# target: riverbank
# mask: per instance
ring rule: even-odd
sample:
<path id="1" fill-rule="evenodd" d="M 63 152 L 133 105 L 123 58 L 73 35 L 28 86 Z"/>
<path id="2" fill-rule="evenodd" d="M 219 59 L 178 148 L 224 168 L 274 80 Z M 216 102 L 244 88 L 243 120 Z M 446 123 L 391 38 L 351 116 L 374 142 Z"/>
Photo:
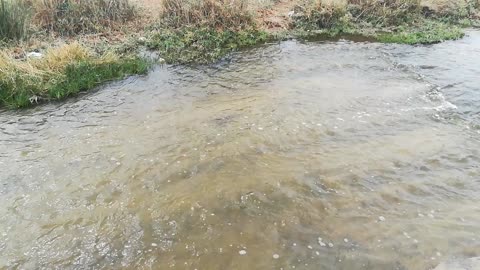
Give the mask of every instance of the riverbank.
<path id="1" fill-rule="evenodd" d="M 139 0 L 61 1 L 57 0 L 43 1 L 2 0 L 0 16 L 0 33 L 2 37 L 0 60 L 0 107 L 21 108 L 67 97 L 94 88 L 103 82 L 131 75 L 146 73 L 153 62 L 158 61 L 173 64 L 201 64 L 213 62 L 236 50 L 270 41 L 288 38 L 305 38 L 323 35 L 330 37 L 341 35 L 361 35 L 377 41 L 412 44 L 430 44 L 463 37 L 462 27 L 478 25 L 479 1 L 451 1 L 430 3 L 411 0 L 359 1 L 354 0 L 310 1 L 305 0 L 291 1 L 247 1 L 203 0 L 199 1 L 181 0 Z M 154 58 L 144 59 L 145 51 Z"/>

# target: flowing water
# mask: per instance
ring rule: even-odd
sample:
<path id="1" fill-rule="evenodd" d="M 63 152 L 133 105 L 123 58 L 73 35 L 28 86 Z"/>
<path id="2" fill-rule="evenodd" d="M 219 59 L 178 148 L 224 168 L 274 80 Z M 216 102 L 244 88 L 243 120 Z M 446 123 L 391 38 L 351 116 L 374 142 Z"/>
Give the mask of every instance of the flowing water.
<path id="1" fill-rule="evenodd" d="M 231 59 L 209 67 L 158 67 L 146 77 L 131 78 L 64 103 L 46 105 L 25 111 L 0 113 L 0 268 L 11 269 L 299 269 L 429 269 L 450 258 L 480 256 L 480 32 L 471 31 L 465 39 L 431 46 L 410 46 L 369 43 L 287 41 L 237 53 Z"/>

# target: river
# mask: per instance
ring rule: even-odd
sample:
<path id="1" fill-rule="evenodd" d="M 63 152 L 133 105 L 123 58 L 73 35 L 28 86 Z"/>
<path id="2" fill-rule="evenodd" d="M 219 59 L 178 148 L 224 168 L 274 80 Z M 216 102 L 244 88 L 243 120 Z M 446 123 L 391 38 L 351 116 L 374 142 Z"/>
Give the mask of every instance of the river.
<path id="1" fill-rule="evenodd" d="M 301 269 L 431 269 L 444 260 L 480 256 L 480 32 L 470 30 L 464 39 L 430 46 L 411 46 L 345 41 L 285 41 L 239 52 L 215 65 L 198 67 L 158 66 L 146 77 L 133 77 L 61 103 L 53 103 L 22 111 L 2 111 L 0 117 L 0 268 L 13 269 Z"/>

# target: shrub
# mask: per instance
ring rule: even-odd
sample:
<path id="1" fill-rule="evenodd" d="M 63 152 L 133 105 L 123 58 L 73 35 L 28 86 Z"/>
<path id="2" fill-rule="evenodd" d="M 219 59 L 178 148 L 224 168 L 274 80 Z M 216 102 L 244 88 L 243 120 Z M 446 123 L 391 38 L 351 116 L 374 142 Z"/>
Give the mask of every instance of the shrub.
<path id="1" fill-rule="evenodd" d="M 62 35 L 73 35 L 83 33 L 94 33 L 109 28 L 119 26 L 123 23 L 133 19 L 136 13 L 135 7 L 127 0 L 35 0 L 35 9 L 36 13 L 34 19 L 37 25 L 46 30 L 55 31 Z"/>
<path id="2" fill-rule="evenodd" d="M 421 9 L 420 0 L 350 0 L 343 2 L 334 2 L 326 3 L 320 0 L 315 0 L 306 7 L 303 15 L 297 18 L 296 25 L 305 28 L 328 29 L 335 28 L 340 29 L 349 27 L 353 23 L 357 25 L 364 25 L 366 24 L 377 27 L 383 27 L 394 26 L 409 22 L 421 15 Z"/>
<path id="3" fill-rule="evenodd" d="M 351 5 L 350 10 L 353 17 L 356 21 L 362 21 L 367 22 L 373 25 L 386 26 L 398 25 L 410 21 L 421 14 L 421 9 L 420 0 L 384 0 L 380 1 L 376 0 L 350 0 L 349 3 Z"/>
<path id="4" fill-rule="evenodd" d="M 247 0 L 164 0 L 163 4 L 162 21 L 170 27 L 177 28 L 185 26 L 210 27 L 217 30 L 226 30 L 224 29 L 234 30 L 243 29 L 251 27 L 255 24 L 251 13 L 248 9 Z"/>
<path id="5" fill-rule="evenodd" d="M 329 29 L 334 28 L 341 27 L 348 22 L 346 6 L 343 4 L 336 4 L 332 3 L 326 4 L 320 0 L 317 0 L 307 7 L 304 18 L 302 18 L 303 26 L 307 28 L 311 28 L 322 29 L 326 28 Z"/>
<path id="6" fill-rule="evenodd" d="M 23 0 L 0 0 L 0 40 L 20 40 L 26 38 L 27 34 L 27 29 L 29 17 L 29 10 L 27 6 Z"/>

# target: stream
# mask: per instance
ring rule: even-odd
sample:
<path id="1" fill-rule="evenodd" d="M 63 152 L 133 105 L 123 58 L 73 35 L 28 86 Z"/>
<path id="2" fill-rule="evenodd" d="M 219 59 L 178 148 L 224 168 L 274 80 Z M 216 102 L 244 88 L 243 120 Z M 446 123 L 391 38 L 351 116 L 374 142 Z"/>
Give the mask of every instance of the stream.
<path id="1" fill-rule="evenodd" d="M 285 41 L 238 52 L 215 65 L 195 67 L 158 66 L 145 77 L 131 77 L 61 103 L 53 103 L 26 110 L 0 112 L 0 269 L 189 269 L 193 270 L 258 269 L 431 269 L 443 261 L 480 256 L 480 32 L 471 30 L 464 39 L 428 46 L 413 46 L 345 41 Z"/>

